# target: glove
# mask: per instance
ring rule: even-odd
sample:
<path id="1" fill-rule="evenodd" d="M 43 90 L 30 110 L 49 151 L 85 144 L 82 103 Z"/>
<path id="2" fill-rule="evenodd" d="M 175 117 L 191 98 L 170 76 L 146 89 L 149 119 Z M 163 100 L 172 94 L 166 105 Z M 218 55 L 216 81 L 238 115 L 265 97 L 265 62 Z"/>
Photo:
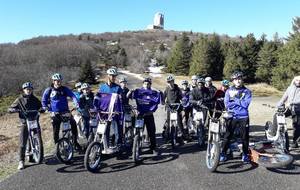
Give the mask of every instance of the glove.
<path id="1" fill-rule="evenodd" d="M 229 93 L 230 99 L 234 99 L 235 97 L 238 93 L 238 91 L 236 90 L 230 90 Z"/>
<path id="2" fill-rule="evenodd" d="M 8 108 L 8 112 L 10 113 L 14 113 L 17 112 L 17 109 L 13 108 Z"/>
<path id="3" fill-rule="evenodd" d="M 202 100 L 198 100 L 200 101 L 197 101 L 197 105 L 199 106 L 202 105 L 203 101 Z"/>

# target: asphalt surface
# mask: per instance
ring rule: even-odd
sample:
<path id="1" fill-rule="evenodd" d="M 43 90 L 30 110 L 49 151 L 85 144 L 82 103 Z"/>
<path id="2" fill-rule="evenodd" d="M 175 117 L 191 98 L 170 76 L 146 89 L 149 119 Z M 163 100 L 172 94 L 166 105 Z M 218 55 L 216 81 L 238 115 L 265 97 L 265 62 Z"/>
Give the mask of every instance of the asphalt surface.
<path id="1" fill-rule="evenodd" d="M 150 154 L 144 156 L 144 161 L 139 165 L 135 165 L 130 158 L 125 158 L 118 160 L 114 157 L 108 157 L 104 162 L 102 169 L 97 173 L 90 173 L 84 168 L 83 161 L 84 154 L 77 154 L 73 165 L 65 165 L 58 162 L 54 157 L 50 156 L 46 157 L 44 164 L 27 166 L 25 170 L 20 171 L 14 175 L 6 179 L 0 183 L 0 190 L 19 189 L 62 189 L 66 190 L 73 189 L 155 189 L 183 189 L 187 190 L 192 189 L 214 189 L 218 190 L 225 189 L 291 189 L 296 190 L 300 189 L 300 161 L 300 152 L 292 151 L 295 160 L 292 166 L 282 169 L 270 170 L 254 165 L 242 163 L 239 158 L 225 162 L 219 166 L 216 173 L 211 173 L 207 170 L 205 160 L 205 150 L 199 148 L 195 142 L 191 142 L 172 150 L 170 145 L 163 145 L 160 134 L 162 130 L 163 122 L 166 116 L 162 105 L 155 114 L 158 143 L 161 155 L 154 157 Z M 136 86 L 142 83 L 138 80 L 128 76 L 130 83 Z"/>

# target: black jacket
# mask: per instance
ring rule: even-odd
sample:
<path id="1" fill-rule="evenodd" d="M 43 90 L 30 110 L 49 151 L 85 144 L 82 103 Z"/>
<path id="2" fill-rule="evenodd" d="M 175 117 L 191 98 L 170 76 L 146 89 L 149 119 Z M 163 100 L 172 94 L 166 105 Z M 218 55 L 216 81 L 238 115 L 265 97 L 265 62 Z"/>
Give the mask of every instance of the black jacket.
<path id="1" fill-rule="evenodd" d="M 208 105 L 212 101 L 212 97 L 210 95 L 209 89 L 208 89 L 205 87 L 204 87 L 201 89 L 197 87 L 198 88 L 194 88 L 191 92 L 190 94 L 190 98 L 189 100 L 192 105 L 195 106 L 197 105 L 198 101 L 202 102 L 204 105 Z"/>
<path id="2" fill-rule="evenodd" d="M 166 104 L 179 103 L 180 103 L 180 102 L 182 98 L 182 94 L 181 90 L 176 83 L 175 85 L 174 83 L 174 88 L 169 88 L 171 87 L 167 86 L 164 92 L 164 99 L 168 99 L 167 100 Z"/>
<path id="3" fill-rule="evenodd" d="M 9 108 L 9 110 L 12 109 L 18 109 L 23 111 L 30 110 L 40 110 L 42 107 L 41 101 L 35 96 L 33 94 L 28 96 L 24 94 L 22 94 L 13 102 Z M 19 112 L 19 116 L 21 119 L 25 119 L 25 117 L 20 113 Z"/>

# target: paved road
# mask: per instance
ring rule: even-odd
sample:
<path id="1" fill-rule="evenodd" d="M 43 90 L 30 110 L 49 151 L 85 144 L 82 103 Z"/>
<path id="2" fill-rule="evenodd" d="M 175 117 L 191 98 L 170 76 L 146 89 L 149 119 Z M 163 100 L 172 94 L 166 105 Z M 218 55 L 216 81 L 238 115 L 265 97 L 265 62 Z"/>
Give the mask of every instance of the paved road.
<path id="1" fill-rule="evenodd" d="M 60 189 L 69 190 L 80 189 L 167 189 L 173 190 L 176 189 L 184 190 L 195 189 L 214 189 L 218 190 L 225 189 L 292 189 L 294 190 L 299 189 L 300 162 L 295 161 L 292 167 L 288 169 L 269 170 L 249 164 L 245 165 L 240 162 L 239 159 L 229 161 L 219 166 L 216 173 L 209 173 L 205 164 L 205 151 L 199 149 L 195 143 L 186 144 L 173 152 L 169 146 L 162 145 L 158 134 L 158 139 L 162 155 L 157 157 L 147 156 L 142 165 L 134 165 L 130 159 L 116 160 L 116 158 L 107 158 L 102 169 L 99 173 L 93 174 L 86 171 L 83 165 L 83 155 L 77 155 L 73 165 L 66 165 L 58 163 L 55 158 L 47 157 L 45 164 L 30 166 L 0 183 L 0 189 L 6 190 L 13 189 Z M 162 126 L 165 114 L 161 106 L 155 115 L 157 128 L 158 133 L 162 131 Z M 129 78 L 131 83 L 135 84 L 140 83 L 137 79 Z M 294 152 L 296 161 L 300 159 L 300 152 Z"/>

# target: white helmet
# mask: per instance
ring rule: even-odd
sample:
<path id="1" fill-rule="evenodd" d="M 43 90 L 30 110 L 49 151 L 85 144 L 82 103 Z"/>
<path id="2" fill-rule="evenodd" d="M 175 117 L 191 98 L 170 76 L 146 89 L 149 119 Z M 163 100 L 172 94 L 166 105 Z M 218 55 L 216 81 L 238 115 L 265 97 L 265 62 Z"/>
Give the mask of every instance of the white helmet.
<path id="1" fill-rule="evenodd" d="M 28 88 L 33 89 L 33 86 L 31 82 L 27 82 L 22 85 L 22 89 L 24 89 Z"/>
<path id="2" fill-rule="evenodd" d="M 90 85 L 88 83 L 84 83 L 81 85 L 81 89 L 85 89 L 90 88 Z"/>
<path id="3" fill-rule="evenodd" d="M 127 82 L 127 81 L 125 77 L 122 77 L 119 79 L 119 83 L 126 82 Z"/>
<path id="4" fill-rule="evenodd" d="M 51 78 L 53 79 L 51 80 L 63 80 L 62 75 L 58 73 L 54 73 L 56 74 L 53 74 Z"/>
<path id="5" fill-rule="evenodd" d="M 206 77 L 205 80 L 205 82 L 211 82 L 212 80 L 212 78 L 210 77 Z"/>
<path id="6" fill-rule="evenodd" d="M 82 85 L 82 83 L 80 82 L 78 82 L 75 84 L 75 88 L 80 88 Z"/>
<path id="7" fill-rule="evenodd" d="M 191 79 L 193 80 L 197 80 L 198 78 L 198 76 L 197 75 L 193 75 Z"/>
<path id="8" fill-rule="evenodd" d="M 182 80 L 181 83 L 181 85 L 188 85 L 188 81 L 186 80 Z"/>
<path id="9" fill-rule="evenodd" d="M 166 79 L 167 82 L 174 81 L 175 79 L 173 75 L 168 75 Z"/>
<path id="10" fill-rule="evenodd" d="M 118 74 L 117 70 L 114 66 L 114 68 L 111 68 L 107 70 L 107 74 L 110 75 L 117 76 Z"/>

